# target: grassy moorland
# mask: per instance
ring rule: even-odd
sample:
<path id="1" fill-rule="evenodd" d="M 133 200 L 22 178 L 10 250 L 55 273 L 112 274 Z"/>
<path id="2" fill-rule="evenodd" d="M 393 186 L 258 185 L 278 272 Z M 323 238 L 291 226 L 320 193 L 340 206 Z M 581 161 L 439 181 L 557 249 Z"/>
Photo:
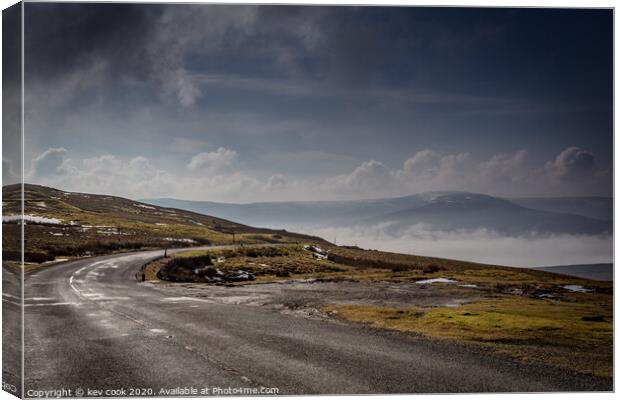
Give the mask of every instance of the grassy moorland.
<path id="1" fill-rule="evenodd" d="M 26 261 L 36 263 L 51 261 L 57 258 L 67 258 L 149 248 L 184 247 L 213 244 L 230 244 L 234 241 L 246 243 L 288 243 L 303 240 L 318 239 L 283 231 L 255 228 L 218 218 L 181 210 L 154 206 L 119 197 L 68 192 L 36 185 L 24 185 L 24 205 L 26 246 L 25 251 Z M 3 186 L 3 244 L 5 260 L 19 259 L 20 234 L 21 226 L 18 219 L 21 214 L 21 185 Z"/>
<path id="2" fill-rule="evenodd" d="M 161 283 L 159 272 L 176 259 L 185 259 L 189 275 L 207 259 L 210 267 L 225 274 L 242 269 L 254 275 L 256 279 L 237 282 L 217 282 L 231 287 L 274 282 L 386 282 L 433 297 L 449 293 L 457 297 L 473 299 L 458 306 L 429 305 L 424 307 L 378 305 L 374 302 L 332 302 L 325 297 L 322 309 L 329 317 L 369 325 L 377 328 L 407 332 L 440 341 L 454 341 L 476 346 L 497 356 L 507 356 L 538 365 L 555 367 L 600 376 L 612 376 L 613 310 L 613 283 L 587 280 L 535 270 L 488 265 L 452 260 L 324 245 L 326 258 L 302 244 L 261 247 L 248 246 L 216 250 L 190 251 L 154 262 L 146 268 L 146 279 Z M 191 277 L 186 281 L 201 282 L 201 277 Z"/>

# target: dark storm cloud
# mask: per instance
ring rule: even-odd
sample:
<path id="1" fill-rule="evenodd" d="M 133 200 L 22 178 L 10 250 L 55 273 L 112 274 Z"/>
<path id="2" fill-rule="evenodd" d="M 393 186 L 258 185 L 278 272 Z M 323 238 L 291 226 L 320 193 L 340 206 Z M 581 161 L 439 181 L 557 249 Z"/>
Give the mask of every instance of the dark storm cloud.
<path id="1" fill-rule="evenodd" d="M 536 94 L 537 103 L 553 103 L 561 93 L 564 102 L 577 102 L 584 97 L 597 103 L 609 104 L 611 72 L 611 34 L 610 13 L 605 10 L 578 10 L 449 9 L 380 7 L 341 7 L 101 4 L 31 4 L 27 6 L 26 23 L 29 28 L 26 40 L 27 74 L 33 79 L 49 79 L 82 68 L 97 59 L 105 63 L 109 79 L 114 81 L 124 77 L 141 80 L 152 79 L 165 86 L 171 81 L 191 80 L 190 72 L 288 78 L 298 76 L 332 84 L 373 85 L 408 85 L 417 91 L 456 92 L 497 97 L 509 94 L 520 99 Z"/>
<path id="2" fill-rule="evenodd" d="M 432 84 L 439 86 L 477 87 L 478 92 L 498 90 L 491 85 L 479 86 L 481 80 L 501 82 L 521 91 L 539 84 L 567 91 L 576 88 L 597 96 L 611 95 L 608 87 L 601 91 L 602 84 L 610 79 L 611 23 L 606 23 L 612 14 L 605 10 L 578 10 L 447 9 L 380 7 L 339 7 L 103 4 L 31 4 L 27 6 L 26 23 L 29 28 L 25 47 L 30 61 L 25 65 L 32 77 L 46 77 L 67 72 L 89 57 L 100 57 L 109 61 L 113 70 L 140 77 L 148 76 L 152 60 L 174 57 L 177 63 L 200 70 L 268 74 L 275 68 L 282 73 L 302 73 L 307 76 L 348 81 L 427 81 L 440 75 L 444 78 Z M 589 75 L 597 73 L 594 87 L 576 79 L 579 73 Z"/>
<path id="3" fill-rule="evenodd" d="M 500 29 L 493 20 L 485 26 L 464 26 L 456 30 L 443 29 L 440 22 L 427 20 L 428 10 L 392 8 L 245 6 L 203 6 L 107 4 L 41 4 L 27 5 L 26 23 L 29 28 L 26 40 L 27 74 L 33 79 L 49 79 L 82 68 L 95 57 L 109 63 L 110 79 L 119 75 L 150 79 L 163 66 L 221 73 L 240 73 L 263 76 L 289 76 L 302 75 L 308 78 L 346 83 L 365 84 L 395 81 L 400 82 L 416 78 L 416 71 L 421 63 L 434 63 L 434 51 L 447 49 L 459 53 L 485 43 L 488 32 L 496 32 Z M 420 55 L 412 54 L 417 50 L 422 51 Z"/>
<path id="4" fill-rule="evenodd" d="M 11 86 L 12 87 L 21 85 L 21 79 L 19 79 L 21 73 L 21 30 L 20 3 L 3 11 L 3 38 L 2 49 L 3 55 L 2 60 L 4 72 L 2 76 L 3 80 L 3 87 Z"/>
<path id="5" fill-rule="evenodd" d="M 471 185 L 462 189 L 514 195 L 611 194 L 612 133 L 612 13 L 608 10 L 588 10 L 356 7 L 27 3 L 26 8 L 26 114 L 29 143 L 26 166 L 51 149 L 67 149 L 55 158 L 71 172 L 105 164 L 109 175 L 120 174 L 130 165 L 147 165 L 143 158 L 158 167 L 153 178 L 160 182 L 176 175 L 205 173 L 202 169 L 187 167 L 201 160 L 212 160 L 224 154 L 236 154 L 223 168 L 209 168 L 211 183 L 232 182 L 231 187 L 276 188 L 280 191 L 315 185 L 317 197 L 333 197 L 332 188 L 368 189 L 349 196 L 372 196 L 381 182 L 391 185 L 390 190 L 418 191 L 427 188 L 453 189 L 455 184 Z M 209 183 L 191 185 L 212 194 Z M 93 182 L 93 177 L 86 171 L 79 182 Z M 201 190 L 196 189 L 185 197 L 201 198 Z M 192 144 L 178 152 L 178 143 Z M 299 181 L 312 178 L 312 185 Z"/>
<path id="6" fill-rule="evenodd" d="M 17 183 L 21 179 L 22 149 L 21 124 L 21 26 L 20 10 L 21 5 L 17 4 L 3 11 L 2 61 L 3 65 L 2 84 L 2 117 L 3 133 L 2 137 L 3 151 L 3 184 Z"/>
<path id="7" fill-rule="evenodd" d="M 163 11 L 161 7 L 154 5 L 146 7 L 136 4 L 105 4 L 31 3 L 26 5 L 25 23 L 28 28 L 25 43 L 25 51 L 28 56 L 25 64 L 27 76 L 31 79 L 51 79 L 80 68 L 94 56 L 110 61 L 111 73 L 118 72 L 142 77 L 148 68 L 140 61 L 144 59 L 144 44 L 150 34 L 153 22 Z"/>

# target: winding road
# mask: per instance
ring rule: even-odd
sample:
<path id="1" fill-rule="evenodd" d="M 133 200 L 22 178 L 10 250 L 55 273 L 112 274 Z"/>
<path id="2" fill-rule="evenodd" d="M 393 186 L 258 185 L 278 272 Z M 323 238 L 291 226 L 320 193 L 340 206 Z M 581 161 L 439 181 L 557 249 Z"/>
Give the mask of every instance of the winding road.
<path id="1" fill-rule="evenodd" d="M 71 389 L 73 396 L 78 388 L 97 396 L 125 394 L 121 390 L 144 389 L 144 394 L 161 395 L 188 394 L 173 391 L 177 388 L 209 388 L 211 395 L 214 388 L 250 388 L 262 394 L 285 394 L 486 392 L 580 390 L 612 390 L 612 381 L 547 369 L 539 369 L 478 353 L 464 346 L 435 343 L 415 336 L 363 327 L 359 325 L 304 318 L 257 306 L 221 304 L 196 297 L 174 295 L 174 290 L 162 290 L 151 284 L 138 282 L 134 275 L 146 262 L 162 254 L 158 250 L 91 258 L 58 264 L 25 274 L 25 396 L 32 397 L 45 390 Z"/>

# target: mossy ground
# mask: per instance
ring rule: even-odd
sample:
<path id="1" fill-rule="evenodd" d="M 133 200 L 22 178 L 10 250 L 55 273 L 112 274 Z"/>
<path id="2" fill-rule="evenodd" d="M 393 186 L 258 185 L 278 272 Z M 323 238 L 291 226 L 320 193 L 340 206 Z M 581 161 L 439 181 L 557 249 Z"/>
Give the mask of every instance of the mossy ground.
<path id="1" fill-rule="evenodd" d="M 519 296 L 508 296 L 501 298 L 472 303 L 457 307 L 402 308 L 392 307 L 378 307 L 366 305 L 328 305 L 323 310 L 350 321 L 365 323 L 382 328 L 417 333 L 433 339 L 448 340 L 471 343 L 487 347 L 499 353 L 537 364 L 554 366 L 600 376 L 612 376 L 613 313 L 611 301 L 566 302 L 532 299 Z M 582 317 L 603 317 L 598 321 L 584 321 Z"/>

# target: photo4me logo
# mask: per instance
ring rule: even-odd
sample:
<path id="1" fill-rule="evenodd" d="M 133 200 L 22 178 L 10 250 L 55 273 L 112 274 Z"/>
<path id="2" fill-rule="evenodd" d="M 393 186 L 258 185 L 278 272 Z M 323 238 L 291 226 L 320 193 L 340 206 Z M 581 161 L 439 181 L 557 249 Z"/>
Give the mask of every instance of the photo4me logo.
<path id="1" fill-rule="evenodd" d="M 262 387 L 206 387 L 202 388 L 186 387 L 179 387 L 167 389 L 165 388 L 160 389 L 158 394 L 161 396 L 194 396 L 198 395 L 203 396 L 207 395 L 222 396 L 230 395 L 234 396 L 241 395 L 275 395 L 279 394 L 279 388 L 270 388 L 260 386 Z"/>
<path id="2" fill-rule="evenodd" d="M 230 395 L 234 396 L 243 395 L 275 395 L 279 394 L 279 388 L 255 387 L 212 387 L 211 395 L 219 396 Z"/>

